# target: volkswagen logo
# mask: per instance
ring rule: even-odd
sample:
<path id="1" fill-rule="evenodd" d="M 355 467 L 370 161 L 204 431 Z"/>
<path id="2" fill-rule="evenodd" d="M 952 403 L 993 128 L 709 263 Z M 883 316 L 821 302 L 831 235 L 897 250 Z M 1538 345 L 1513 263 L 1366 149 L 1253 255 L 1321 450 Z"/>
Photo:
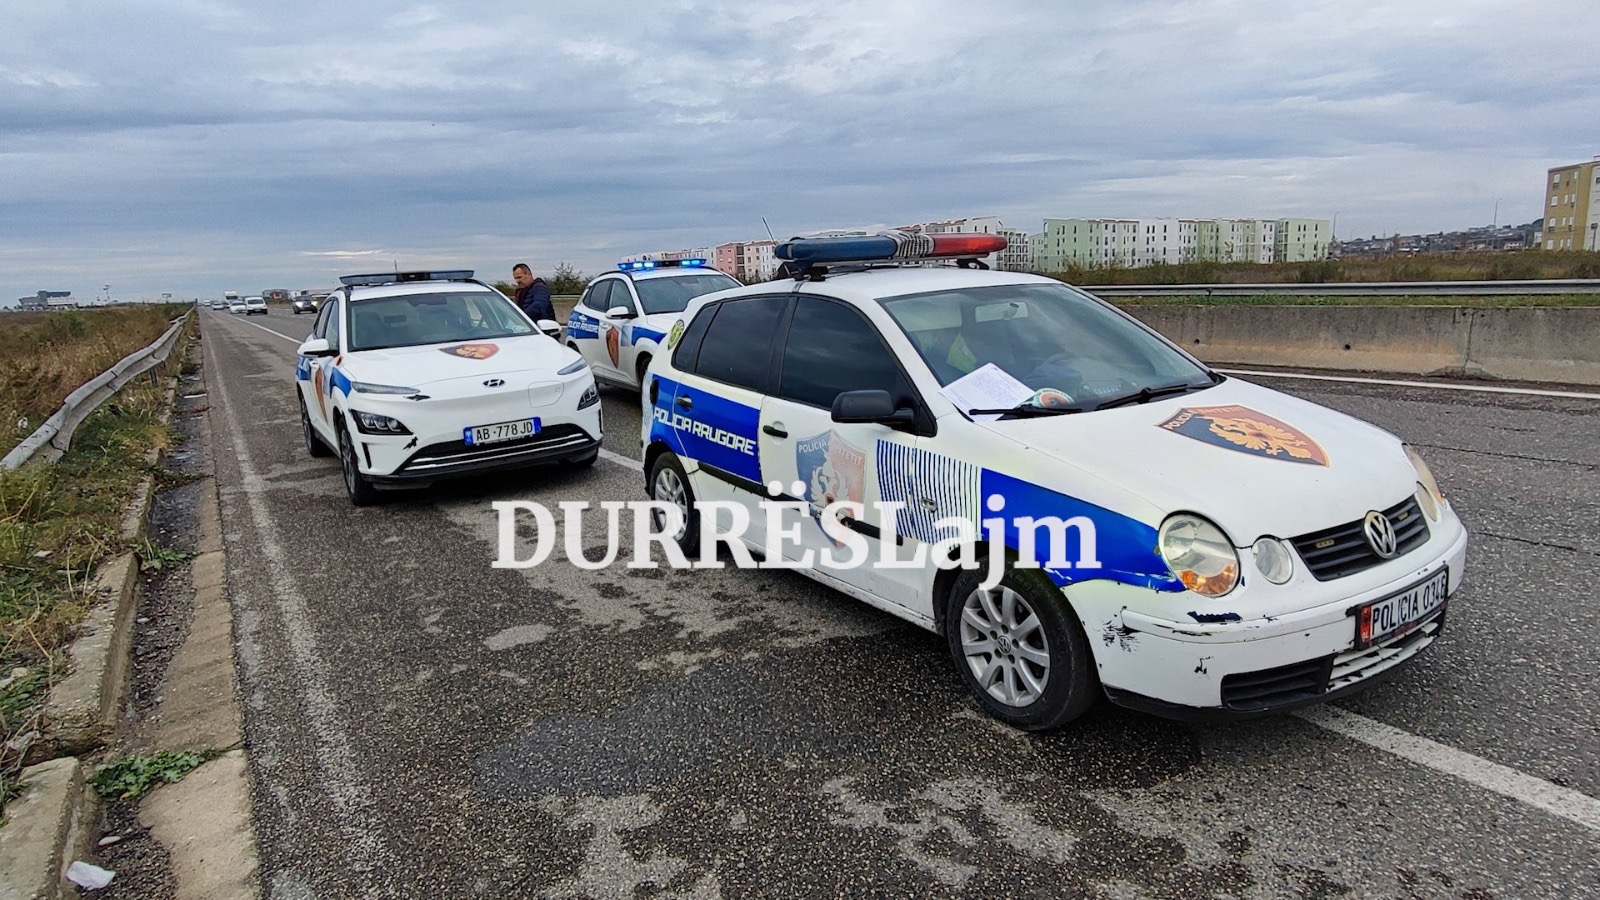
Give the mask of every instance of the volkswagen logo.
<path id="1" fill-rule="evenodd" d="M 493 388 L 505 385 L 505 380 L 495 378 L 491 378 L 482 382 L 485 387 Z"/>
<path id="2" fill-rule="evenodd" d="M 1379 557 L 1386 559 L 1395 557 L 1397 553 L 1397 538 L 1392 523 L 1382 512 L 1372 511 L 1366 515 L 1363 525 L 1363 530 L 1368 544 Z"/>

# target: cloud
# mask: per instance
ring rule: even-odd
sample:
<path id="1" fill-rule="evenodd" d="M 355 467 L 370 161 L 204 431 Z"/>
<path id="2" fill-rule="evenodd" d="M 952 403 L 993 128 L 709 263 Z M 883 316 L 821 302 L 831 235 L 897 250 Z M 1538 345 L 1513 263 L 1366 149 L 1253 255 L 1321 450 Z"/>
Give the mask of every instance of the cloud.
<path id="1" fill-rule="evenodd" d="M 1538 216 L 1544 168 L 1597 154 L 1591 123 L 1600 120 L 1600 23 L 1548 3 L 1506 8 L 1483 0 L 1263 2 L 1259 0 L 1090 0 L 1069 5 L 941 0 L 765 5 L 677 0 L 639 16 L 636 5 L 467 1 L 395 8 L 362 0 L 333 5 L 291 0 L 264 6 L 233 0 L 151 0 L 79 14 L 49 3 L 11 10 L 0 44 L 0 217 L 9 235 L 0 298 L 120 283 L 133 290 L 213 294 L 250 284 L 320 285 L 361 260 L 472 267 L 493 276 L 526 256 L 547 269 L 562 259 L 594 273 L 630 252 L 764 237 L 763 215 L 778 233 L 993 213 L 1026 230 L 1046 216 L 1339 215 L 1340 234 L 1434 230 L 1485 223 L 1499 198 L 1501 222 Z"/>

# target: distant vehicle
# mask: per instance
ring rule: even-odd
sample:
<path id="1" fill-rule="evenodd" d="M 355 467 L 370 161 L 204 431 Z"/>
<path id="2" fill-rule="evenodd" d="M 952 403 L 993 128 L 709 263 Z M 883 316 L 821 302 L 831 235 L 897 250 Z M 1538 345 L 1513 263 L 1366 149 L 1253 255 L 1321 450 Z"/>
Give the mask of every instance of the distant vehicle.
<path id="1" fill-rule="evenodd" d="M 269 289 L 264 291 L 262 296 L 268 301 L 287 301 L 290 297 L 290 292 L 286 289 Z"/>
<path id="2" fill-rule="evenodd" d="M 224 296 L 224 303 L 230 305 L 235 301 L 239 299 L 237 292 L 229 290 L 231 291 L 225 291 Z"/>
<path id="3" fill-rule="evenodd" d="M 652 357 L 664 346 L 666 335 L 692 299 L 709 293 L 742 286 L 738 281 L 698 259 L 659 261 L 623 261 L 617 271 L 600 276 L 590 284 L 570 314 L 566 331 L 568 346 L 582 354 L 600 380 L 636 390 Z"/>
<path id="4" fill-rule="evenodd" d="M 265 315 L 269 313 L 267 303 L 265 298 L 260 296 L 253 296 L 245 298 L 245 313 L 248 315 L 260 314 Z"/>
<path id="5" fill-rule="evenodd" d="M 293 314 L 298 315 L 302 313 L 315 313 L 319 307 L 317 301 L 311 294 L 305 294 L 294 297 L 291 303 L 291 309 Z"/>
<path id="6" fill-rule="evenodd" d="M 246 302 L 237 298 L 229 303 L 228 309 L 231 314 L 244 314 L 247 310 Z"/>

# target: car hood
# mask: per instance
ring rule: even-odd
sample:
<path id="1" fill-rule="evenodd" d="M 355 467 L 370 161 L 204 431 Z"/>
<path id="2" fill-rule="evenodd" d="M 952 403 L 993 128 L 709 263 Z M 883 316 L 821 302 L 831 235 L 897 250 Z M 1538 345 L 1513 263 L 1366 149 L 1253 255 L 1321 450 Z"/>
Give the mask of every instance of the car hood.
<path id="1" fill-rule="evenodd" d="M 356 379 L 385 384 L 420 387 L 448 380 L 475 377 L 486 378 L 509 375 L 557 378 L 557 371 L 580 357 L 544 334 L 352 352 L 344 355 L 340 365 Z"/>
<path id="2" fill-rule="evenodd" d="M 1205 515 L 1220 526 L 1242 547 L 1265 535 L 1291 537 L 1359 519 L 1370 510 L 1389 508 L 1415 491 L 1417 476 L 1396 436 L 1348 415 L 1247 382 L 1231 379 L 1209 389 L 1147 403 L 1096 412 L 978 423 L 979 427 L 1007 437 L 1067 468 L 1060 479 L 1032 479 L 1071 495 L 1072 481 L 1100 481 L 1146 500 L 1160 517 L 1181 510 Z"/>

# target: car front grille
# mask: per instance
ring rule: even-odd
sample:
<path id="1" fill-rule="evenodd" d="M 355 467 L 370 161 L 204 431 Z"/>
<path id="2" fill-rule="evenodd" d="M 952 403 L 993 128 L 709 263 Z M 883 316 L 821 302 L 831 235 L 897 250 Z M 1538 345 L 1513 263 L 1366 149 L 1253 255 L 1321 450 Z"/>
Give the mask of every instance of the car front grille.
<path id="1" fill-rule="evenodd" d="M 399 470 L 408 473 L 423 473 L 464 465 L 488 462 L 512 462 L 518 458 L 558 453 L 567 449 L 579 449 L 594 441 L 581 427 L 573 424 L 562 424 L 548 427 L 528 438 L 481 446 L 469 445 L 462 441 L 433 444 L 420 449 Z"/>
<path id="2" fill-rule="evenodd" d="M 1434 642 L 1441 633 L 1443 624 L 1442 616 L 1437 615 L 1412 631 L 1362 650 L 1352 650 L 1334 657 L 1328 690 L 1338 690 L 1389 669 L 1416 655 Z"/>
<path id="3" fill-rule="evenodd" d="M 1360 572 L 1386 561 L 1374 551 L 1365 539 L 1364 518 L 1332 528 L 1292 538 L 1291 541 L 1312 574 L 1319 581 L 1332 580 Z M 1397 542 L 1396 558 L 1420 546 L 1428 540 L 1429 532 L 1426 521 L 1414 497 L 1407 497 L 1403 502 L 1383 511 L 1394 527 Z"/>

